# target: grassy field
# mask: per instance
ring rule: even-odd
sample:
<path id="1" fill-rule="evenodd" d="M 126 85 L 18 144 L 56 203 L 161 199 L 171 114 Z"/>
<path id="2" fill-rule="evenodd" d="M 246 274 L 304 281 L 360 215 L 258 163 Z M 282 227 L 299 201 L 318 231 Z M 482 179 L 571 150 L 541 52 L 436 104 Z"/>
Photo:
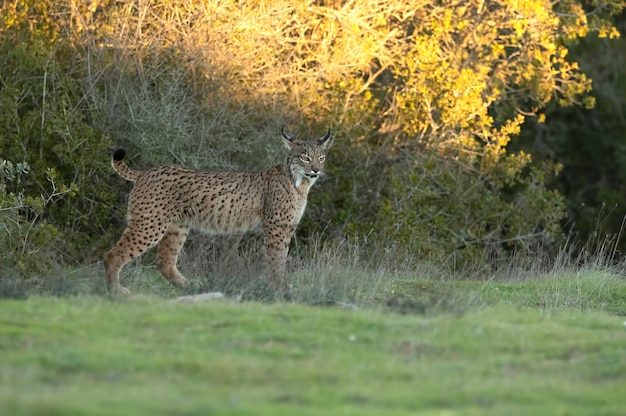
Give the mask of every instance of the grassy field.
<path id="1" fill-rule="evenodd" d="M 295 303 L 242 302 L 229 299 L 204 303 L 177 303 L 153 273 L 137 271 L 127 281 L 136 294 L 122 301 L 88 293 L 75 293 L 71 296 L 34 296 L 19 300 L 0 300 L 0 415 L 208 415 L 213 414 L 296 415 L 408 415 L 417 414 L 450 415 L 625 415 L 626 407 L 626 280 L 608 271 L 563 272 L 522 280 L 456 281 L 396 277 L 378 286 L 376 291 L 354 290 L 337 282 L 349 280 L 347 275 L 322 277 L 316 292 L 332 293 L 336 300 L 349 302 L 359 308 L 343 308 L 332 302 L 305 301 L 313 290 L 303 291 Z M 301 276 L 301 285 L 306 287 L 306 276 Z M 152 281 L 156 286 L 141 286 Z"/>

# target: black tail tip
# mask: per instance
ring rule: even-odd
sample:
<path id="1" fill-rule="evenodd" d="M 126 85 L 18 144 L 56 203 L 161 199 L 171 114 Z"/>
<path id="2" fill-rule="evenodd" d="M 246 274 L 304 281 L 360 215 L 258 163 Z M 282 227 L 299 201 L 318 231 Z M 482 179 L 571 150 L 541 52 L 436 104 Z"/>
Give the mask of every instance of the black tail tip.
<path id="1" fill-rule="evenodd" d="M 123 160 L 126 154 L 126 153 L 125 149 L 121 149 L 122 148 L 115 150 L 115 152 L 113 154 L 113 158 L 115 161 L 119 161 Z"/>

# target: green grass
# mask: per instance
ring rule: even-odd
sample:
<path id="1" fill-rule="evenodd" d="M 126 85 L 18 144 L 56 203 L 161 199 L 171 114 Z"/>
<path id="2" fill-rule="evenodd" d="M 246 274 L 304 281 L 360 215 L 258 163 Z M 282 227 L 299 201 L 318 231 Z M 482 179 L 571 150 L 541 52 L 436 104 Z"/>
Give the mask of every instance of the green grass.
<path id="1" fill-rule="evenodd" d="M 454 311 L 463 311 L 469 308 L 500 304 L 527 307 L 536 307 L 547 310 L 603 311 L 614 314 L 626 316 L 626 279 L 615 272 L 594 270 L 585 270 L 541 274 L 530 279 L 520 280 L 494 279 L 485 281 L 469 280 L 434 280 L 412 279 L 393 282 L 392 297 L 386 302 L 401 312 Z"/>
<path id="2" fill-rule="evenodd" d="M 608 273 L 582 273 L 518 281 L 442 281 L 401 278 L 379 286 L 378 298 L 361 289 L 356 299 L 330 274 L 320 277 L 335 296 L 358 302 L 362 308 L 356 310 L 300 304 L 220 301 L 188 305 L 163 298 L 162 290 L 122 300 L 84 294 L 68 297 L 31 297 L 25 300 L 0 300 L 0 415 L 205 415 L 218 414 L 291 415 L 379 415 L 384 414 L 491 415 L 620 415 L 626 408 L 626 318 L 626 281 Z M 148 293 L 151 288 L 135 286 Z"/>

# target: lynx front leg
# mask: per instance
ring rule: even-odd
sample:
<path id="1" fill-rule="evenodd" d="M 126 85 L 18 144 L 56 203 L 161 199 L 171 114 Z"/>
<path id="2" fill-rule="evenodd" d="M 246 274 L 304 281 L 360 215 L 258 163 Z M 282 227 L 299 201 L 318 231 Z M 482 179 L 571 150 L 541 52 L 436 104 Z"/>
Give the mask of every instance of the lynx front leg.
<path id="1" fill-rule="evenodd" d="M 265 249 L 270 272 L 270 284 L 281 294 L 285 295 L 289 292 L 284 280 L 289 246 L 295 227 L 289 226 L 278 227 L 273 226 L 266 226 L 264 230 L 265 245 Z"/>

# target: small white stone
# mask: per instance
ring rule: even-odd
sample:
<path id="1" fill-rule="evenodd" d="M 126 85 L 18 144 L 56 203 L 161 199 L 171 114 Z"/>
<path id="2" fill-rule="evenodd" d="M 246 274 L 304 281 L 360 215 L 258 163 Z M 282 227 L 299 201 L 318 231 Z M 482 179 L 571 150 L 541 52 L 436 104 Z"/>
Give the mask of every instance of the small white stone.
<path id="1" fill-rule="evenodd" d="M 221 292 L 211 292 L 207 293 L 195 295 L 183 296 L 176 298 L 176 301 L 183 302 L 189 302 L 208 301 L 225 298 Z"/>

